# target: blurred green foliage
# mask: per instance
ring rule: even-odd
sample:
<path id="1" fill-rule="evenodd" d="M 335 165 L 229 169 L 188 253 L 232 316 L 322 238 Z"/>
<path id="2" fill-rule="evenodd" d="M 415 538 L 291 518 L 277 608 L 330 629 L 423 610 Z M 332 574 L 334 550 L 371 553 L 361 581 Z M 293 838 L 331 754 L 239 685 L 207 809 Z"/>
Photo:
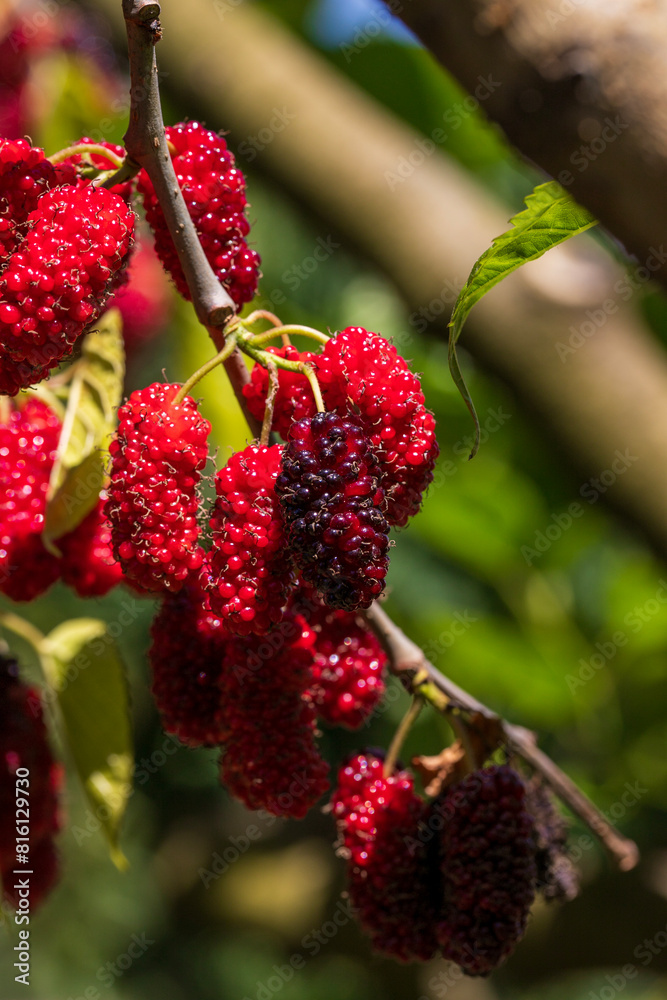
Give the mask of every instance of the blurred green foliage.
<path id="1" fill-rule="evenodd" d="M 255 239 L 263 260 L 262 296 L 279 289 L 286 299 L 280 318 L 335 330 L 354 323 L 390 336 L 422 375 L 427 400 L 437 415 L 441 456 L 434 485 L 418 518 L 395 538 L 389 585 L 389 610 L 443 671 L 511 720 L 539 730 L 542 745 L 644 851 L 643 866 L 627 876 L 614 873 L 584 829 L 574 824 L 573 839 L 585 881 L 583 896 L 563 910 L 537 906 L 527 937 L 510 963 L 489 981 L 459 981 L 443 963 L 404 968 L 374 956 L 352 920 L 331 921 L 341 905 L 342 869 L 334 854 L 331 818 L 316 812 L 300 824 L 262 819 L 247 813 L 218 786 L 215 753 L 183 750 L 161 732 L 150 697 L 146 661 L 153 602 L 122 593 L 84 603 L 59 585 L 27 611 L 45 632 L 71 617 L 94 616 L 113 623 L 128 604 L 134 618 L 118 639 L 130 668 L 137 761 L 123 844 L 132 868 L 124 875 L 111 865 L 99 827 L 74 780 L 69 780 L 69 824 L 61 836 L 65 877 L 33 925 L 33 985 L 20 995 L 44 999 L 256 1000 L 277 994 L 283 1000 L 366 1000 L 371 997 L 476 1000 L 610 1000 L 614 997 L 660 1000 L 667 987 L 667 948 L 660 945 L 667 923 L 667 860 L 664 833 L 667 804 L 666 571 L 638 536 L 614 519 L 548 440 L 504 385 L 478 371 L 462 350 L 464 369 L 484 430 L 480 455 L 468 465 L 472 424 L 448 373 L 445 340 L 418 336 L 403 303 L 388 282 L 341 241 L 306 280 L 295 280 L 294 271 L 330 233 L 251 168 L 247 170 Z M 321 55 L 427 136 L 463 95 L 422 51 L 379 38 L 348 62 L 340 50 Z M 126 125 L 93 66 L 67 58 L 51 78 L 50 111 L 38 140 L 51 152 L 109 119 L 108 138 L 119 139 Z M 470 114 L 443 147 L 507 201 L 509 215 L 535 179 L 477 114 Z M 176 303 L 168 335 L 130 360 L 127 390 L 157 378 L 182 379 L 213 352 L 189 307 Z M 326 730 L 322 745 L 333 762 L 360 745 L 386 745 L 407 701 L 393 681 L 386 706 L 360 735 Z M 200 386 L 221 461 L 245 440 L 245 431 L 219 372 Z M 403 754 L 437 751 L 451 737 L 444 721 L 424 711 Z M 264 4 L 305 36 L 309 6 L 305 0 Z M 14 1000 L 11 947 L 0 953 L 0 999 Z M 665 302 L 652 292 L 645 307 L 664 334 Z M 198 114 L 169 93 L 171 119 Z M 146 945 L 139 957 L 125 964 L 134 935 Z M 646 938 L 654 948 L 647 964 L 637 952 Z M 31 672 L 36 669 L 28 651 L 16 644 Z M 304 955 L 305 967 L 293 972 L 293 956 Z M 575 502 L 582 513 L 567 515 Z"/>

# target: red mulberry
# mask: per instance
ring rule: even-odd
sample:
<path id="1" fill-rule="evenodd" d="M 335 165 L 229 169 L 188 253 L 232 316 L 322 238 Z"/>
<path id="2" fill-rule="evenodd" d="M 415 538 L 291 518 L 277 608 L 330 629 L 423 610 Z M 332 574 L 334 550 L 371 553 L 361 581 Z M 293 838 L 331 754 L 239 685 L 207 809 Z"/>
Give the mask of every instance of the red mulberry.
<path id="1" fill-rule="evenodd" d="M 111 290 L 113 279 L 126 264 L 132 241 L 134 215 L 121 198 L 109 191 L 80 182 L 46 191 L 30 214 L 24 236 L 7 262 L 0 278 L 0 392 L 12 395 L 17 391 L 41 380 L 67 354 L 86 326 L 98 316 Z"/>
<path id="2" fill-rule="evenodd" d="M 62 783 L 62 770 L 52 757 L 42 716 L 42 705 L 39 692 L 19 681 L 16 660 L 0 654 L 0 816 L 4 817 L 0 829 L 0 870 L 5 897 L 16 906 L 18 901 L 14 886 L 16 878 L 12 873 L 15 868 L 30 869 L 31 907 L 35 906 L 55 880 L 57 866 L 52 838 L 60 827 L 59 803 L 58 798 Z M 17 864 L 17 795 L 27 788 L 25 797 L 29 804 L 28 865 Z M 26 783 L 25 770 L 29 775 Z"/>
<path id="3" fill-rule="evenodd" d="M 524 784 L 517 772 L 507 765 L 494 766 L 469 774 L 463 781 L 449 787 L 435 807 L 445 820 L 441 842 L 441 867 L 443 880 L 444 900 L 442 917 L 437 926 L 438 939 L 445 957 L 457 963 L 469 975 L 487 975 L 509 956 L 525 931 L 529 911 L 535 895 L 536 870 L 534 828 L 532 819 L 526 809 Z"/>
<path id="4" fill-rule="evenodd" d="M 189 212 L 210 265 L 238 308 L 255 296 L 259 274 L 259 256 L 249 249 L 245 240 L 250 228 L 246 216 L 245 180 L 223 138 L 194 121 L 166 127 L 167 138 L 174 150 L 172 156 L 174 168 Z M 138 188 L 143 197 L 147 218 L 155 235 L 157 252 L 165 268 L 172 277 L 180 293 L 188 300 L 190 295 L 174 245 L 148 175 L 143 170 L 138 179 Z"/>
<path id="5" fill-rule="evenodd" d="M 383 492 L 378 483 L 376 464 L 362 429 L 354 418 L 343 419 L 335 413 L 324 412 L 293 425 L 284 451 L 282 471 L 276 481 L 276 492 L 283 508 L 289 544 L 305 581 L 316 588 L 328 606 L 351 611 L 368 607 L 382 592 L 388 565 L 388 525 L 384 514 L 386 504 Z"/>
<path id="6" fill-rule="evenodd" d="M 226 729 L 221 770 L 222 780 L 230 792 L 250 809 L 264 809 L 275 815 L 302 818 L 326 791 L 328 766 L 319 754 L 315 740 L 315 716 L 312 706 L 302 697 L 310 680 L 311 656 L 306 643 L 302 643 L 302 625 L 297 621 L 286 617 L 267 638 L 237 639 L 229 643 L 221 683 L 222 696 L 221 723 Z"/>
<path id="7" fill-rule="evenodd" d="M 301 373 L 278 369 L 278 389 L 274 403 L 272 428 L 286 440 L 292 423 L 315 415 L 316 407 L 313 391 L 305 375 Z M 253 368 L 249 382 L 242 389 L 248 404 L 249 411 L 259 422 L 263 421 L 269 386 L 269 372 L 260 363 Z M 310 352 L 300 352 L 293 346 L 284 346 L 279 348 L 270 347 L 266 350 L 278 357 L 292 361 L 311 362 L 317 357 Z"/>
<path id="8" fill-rule="evenodd" d="M 282 617 L 282 610 L 295 578 L 287 555 L 281 511 L 275 492 L 275 481 L 280 468 L 282 448 L 279 444 L 269 447 L 250 445 L 240 452 L 235 453 L 216 476 L 217 497 L 210 523 L 213 542 L 210 558 L 209 597 L 213 611 L 220 616 L 229 630 L 238 635 L 263 634 Z"/>
<path id="9" fill-rule="evenodd" d="M 73 531 L 58 540 L 57 545 L 63 555 L 60 564 L 62 580 L 81 597 L 102 597 L 123 580 L 121 567 L 114 557 L 111 544 L 111 528 L 104 514 L 104 500 L 101 499 L 98 504 Z"/>
<path id="10" fill-rule="evenodd" d="M 203 592 L 197 582 L 185 586 L 180 592 L 166 596 L 151 628 L 152 642 L 149 657 L 153 677 L 152 690 L 165 731 L 174 735 L 183 743 L 190 746 L 210 746 L 220 743 L 224 735 L 218 721 L 221 702 L 220 679 L 229 636 L 219 618 L 211 612 Z"/>
<path id="11" fill-rule="evenodd" d="M 0 591 L 16 601 L 29 601 L 42 593 L 58 578 L 60 571 L 58 560 L 46 550 L 42 542 L 47 491 L 61 429 L 60 419 L 41 399 L 29 398 L 19 410 L 12 409 L 8 424 L 0 425 Z"/>
<path id="12" fill-rule="evenodd" d="M 350 898 L 361 923 L 376 949 L 403 961 L 428 960 L 436 954 L 438 947 L 434 931 L 437 918 L 437 899 L 425 839 L 419 835 L 428 809 L 415 792 L 412 775 L 402 770 L 385 779 L 382 761 L 370 754 L 361 754 L 352 759 L 339 773 L 338 784 L 333 796 L 333 812 L 348 862 L 348 882 Z"/>
<path id="13" fill-rule="evenodd" d="M 438 454 L 434 418 L 426 408 L 418 377 L 411 372 L 406 362 L 386 339 L 362 328 L 350 327 L 329 340 L 317 362 L 317 373 L 326 405 L 330 409 L 338 408 L 342 392 L 359 411 L 361 422 L 373 448 L 381 471 L 382 485 L 387 497 L 389 523 L 393 525 L 403 525 L 419 510 L 423 494 L 432 480 L 434 467 Z"/>
<path id="14" fill-rule="evenodd" d="M 360 728 L 380 702 L 385 690 L 383 674 L 388 659 L 376 637 L 354 613 L 327 609 L 311 590 L 297 593 L 292 605 L 293 610 L 303 614 L 313 635 L 312 651 L 313 659 L 311 670 L 313 679 L 309 689 L 309 695 L 320 718 L 331 725 L 341 725 L 354 730 Z"/>
<path id="15" fill-rule="evenodd" d="M 203 552 L 199 546 L 198 507 L 197 488 L 207 457 L 207 439 L 211 425 L 199 414 L 194 400 L 187 395 L 179 405 L 172 402 L 180 387 L 157 383 L 135 392 L 119 410 L 118 434 L 111 444 L 112 467 L 106 512 L 111 525 L 114 554 L 121 564 L 124 574 L 147 590 L 178 590 L 188 576 L 199 570 L 203 562 Z"/>

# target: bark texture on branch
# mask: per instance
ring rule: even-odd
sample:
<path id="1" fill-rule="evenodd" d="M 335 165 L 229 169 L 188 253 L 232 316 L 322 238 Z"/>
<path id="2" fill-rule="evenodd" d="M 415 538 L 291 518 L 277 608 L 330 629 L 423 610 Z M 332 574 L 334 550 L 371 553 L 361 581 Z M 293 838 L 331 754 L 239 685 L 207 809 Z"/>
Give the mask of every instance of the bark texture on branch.
<path id="1" fill-rule="evenodd" d="M 599 0 L 485 0 L 409 0 L 392 8 L 464 87 L 474 94 L 483 78 L 494 82 L 483 102 L 484 112 L 500 125 L 519 151 L 560 181 L 580 203 L 590 209 L 642 264 L 667 240 L 667 74 L 664 69 L 667 49 L 667 8 L 664 4 L 627 0 L 611 3 Z M 663 263 L 656 275 L 667 288 L 667 264 Z"/>
<path id="2" fill-rule="evenodd" d="M 265 14 L 247 4 L 229 8 L 221 19 L 208 0 L 190 0 L 187 8 L 173 3 L 168 9 L 169 28 L 160 44 L 160 60 L 173 87 L 196 99 L 210 126 L 230 128 L 238 141 L 265 128 L 277 109 L 289 112 L 290 120 L 259 155 L 258 162 L 352 243 L 362 248 L 393 280 L 414 310 L 442 316 L 435 333 L 445 339 L 446 313 L 476 258 L 507 225 L 508 214 L 462 168 L 435 152 L 406 181 L 391 189 L 386 174 L 395 174 L 399 159 L 411 153 L 419 136 L 364 95 Z M 492 291 L 474 309 L 461 343 L 508 383 L 553 430 L 586 481 L 608 470 L 619 452 L 627 454 L 627 467 L 604 496 L 628 517 L 640 523 L 659 553 L 667 556 L 667 360 L 664 352 L 647 334 L 636 313 L 637 296 L 617 266 L 587 238 L 579 238 L 521 269 Z M 116 0 L 99 0 L 112 16 L 117 15 Z"/>

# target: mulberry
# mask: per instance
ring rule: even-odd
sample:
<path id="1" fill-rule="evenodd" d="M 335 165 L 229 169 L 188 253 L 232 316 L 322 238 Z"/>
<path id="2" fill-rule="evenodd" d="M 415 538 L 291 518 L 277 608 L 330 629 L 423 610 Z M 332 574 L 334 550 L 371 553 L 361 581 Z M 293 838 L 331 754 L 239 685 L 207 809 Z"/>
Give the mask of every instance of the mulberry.
<path id="1" fill-rule="evenodd" d="M 34 210 L 29 214 L 23 236 L 6 263 L 0 281 L 0 392 L 13 395 L 19 390 L 39 381 L 67 354 L 86 326 L 99 315 L 112 288 L 113 280 L 126 264 L 133 238 L 134 215 L 121 198 L 109 191 L 80 182 L 48 190 L 41 195 Z"/>
<path id="2" fill-rule="evenodd" d="M 376 465 L 363 430 L 354 418 L 345 419 L 332 412 L 323 412 L 292 425 L 284 452 L 282 470 L 276 481 L 276 491 L 283 509 L 289 544 L 305 581 L 316 588 L 328 606 L 350 611 L 368 607 L 382 592 L 388 565 L 388 525 L 384 513 L 386 502 L 378 482 Z"/>
<path id="3" fill-rule="evenodd" d="M 311 656 L 301 621 L 287 617 L 273 630 L 270 642 L 257 637 L 230 642 L 220 683 L 222 693 L 221 724 L 226 730 L 224 739 L 225 747 L 221 767 L 222 780 L 230 792 L 250 809 L 264 809 L 275 815 L 302 818 L 328 789 L 328 766 L 319 754 L 315 740 L 315 712 L 303 695 L 310 680 Z"/>
<path id="4" fill-rule="evenodd" d="M 259 256 L 247 246 L 246 240 L 250 227 L 246 217 L 245 180 L 223 138 L 195 121 L 167 127 L 166 136 L 173 149 L 172 158 L 178 182 L 208 261 L 238 308 L 253 298 L 256 291 L 259 274 Z M 155 235 L 157 252 L 164 267 L 172 277 L 179 292 L 189 301 L 190 294 L 176 251 L 151 182 L 143 170 L 138 177 L 138 189 L 143 198 L 147 218 Z"/>
<path id="5" fill-rule="evenodd" d="M 536 870 L 534 824 L 525 804 L 525 787 L 518 773 L 507 764 L 473 772 L 457 784 L 450 786 L 434 807 L 444 820 L 441 841 L 441 868 L 443 880 L 443 913 L 437 927 L 438 939 L 445 957 L 457 963 L 469 975 L 487 975 L 512 953 L 525 931 L 529 911 L 535 895 Z"/>
<path id="6" fill-rule="evenodd" d="M 62 554 L 60 565 L 63 582 L 74 589 L 80 597 L 102 597 L 123 580 L 121 567 L 114 557 L 111 544 L 111 528 L 104 514 L 104 499 L 100 499 L 98 504 L 73 531 L 59 539 L 57 544 Z"/>
<path id="7" fill-rule="evenodd" d="M 294 581 L 294 575 L 286 549 L 281 511 L 275 493 L 275 481 L 280 468 L 282 447 L 250 445 L 240 452 L 235 453 L 216 476 L 217 497 L 210 523 L 213 543 L 210 559 L 209 598 L 213 611 L 220 616 L 229 630 L 236 635 L 263 634 L 282 617 L 282 610 Z"/>
<path id="8" fill-rule="evenodd" d="M 383 775 L 383 761 L 370 754 L 359 754 L 340 770 L 332 803 L 344 854 L 348 859 L 348 883 L 350 898 L 361 923 L 376 949 L 403 961 L 432 959 L 439 947 L 434 932 L 438 902 L 426 845 L 426 837 L 420 836 L 428 808 L 415 793 L 412 774 L 402 770 L 388 777 Z"/>
<path id="9" fill-rule="evenodd" d="M 220 743 L 224 736 L 218 721 L 222 695 L 219 684 L 229 636 L 219 618 L 211 612 L 201 587 L 196 582 L 185 585 L 178 593 L 166 595 L 151 628 L 152 643 L 149 654 L 153 680 L 152 691 L 165 731 L 174 735 L 184 744 L 190 746 L 211 746 Z"/>
<path id="10" fill-rule="evenodd" d="M 0 591 L 15 601 L 30 601 L 45 591 L 60 575 L 59 561 L 45 549 L 41 537 L 44 524 L 46 499 L 51 471 L 56 455 L 61 425 L 56 413 L 43 401 L 31 397 L 26 400 L 20 409 L 12 409 L 8 423 L 0 426 Z"/>
<path id="11" fill-rule="evenodd" d="M 274 402 L 272 428 L 286 440 L 292 424 L 315 415 L 316 406 L 312 389 L 305 375 L 301 373 L 278 369 L 278 388 Z M 256 364 L 251 372 L 250 381 L 242 388 L 251 415 L 261 422 L 264 417 L 269 385 L 269 372 L 260 364 Z M 318 357 L 310 352 L 300 352 L 292 345 L 280 347 L 270 347 L 266 350 L 275 356 L 292 361 L 311 363 Z"/>
<path id="12" fill-rule="evenodd" d="M 387 498 L 387 514 L 390 524 L 404 526 L 410 517 L 418 511 L 425 491 L 432 480 L 438 449 L 433 416 L 425 407 L 419 380 L 393 345 L 380 335 L 358 327 L 349 327 L 327 342 L 316 364 L 318 378 L 326 405 L 330 409 L 339 408 L 341 396 L 346 396 L 359 413 L 362 425 L 370 441 L 381 472 L 381 482 Z"/>
<path id="13" fill-rule="evenodd" d="M 199 530 L 197 523 L 198 500 L 196 491 L 202 470 L 207 460 L 207 439 L 211 426 L 199 413 L 194 400 L 187 395 L 179 405 L 173 402 L 180 386 L 156 383 L 146 388 L 135 391 L 119 410 L 118 432 L 110 447 L 112 466 L 106 511 L 111 526 L 114 555 L 120 561 L 124 574 L 147 590 L 178 590 L 186 579 L 202 567 L 204 554 L 198 544 Z"/>

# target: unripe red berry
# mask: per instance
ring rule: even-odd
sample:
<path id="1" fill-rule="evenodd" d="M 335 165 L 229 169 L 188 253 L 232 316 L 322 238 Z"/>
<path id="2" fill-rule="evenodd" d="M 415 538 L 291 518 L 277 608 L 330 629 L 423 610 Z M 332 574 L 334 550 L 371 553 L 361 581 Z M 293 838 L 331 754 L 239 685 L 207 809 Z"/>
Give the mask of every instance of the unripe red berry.
<path id="1" fill-rule="evenodd" d="M 365 722 L 379 704 L 385 691 L 383 675 L 387 662 L 387 657 L 377 638 L 364 624 L 362 619 L 353 613 L 328 609 L 317 597 L 313 590 L 304 586 L 296 592 L 290 606 L 294 612 L 303 615 L 312 634 L 311 650 L 313 658 L 311 669 L 312 679 L 308 694 L 319 717 L 331 725 L 357 729 Z"/>
<path id="2" fill-rule="evenodd" d="M 45 591 L 60 575 L 59 560 L 47 551 L 42 542 L 49 479 L 55 458 L 61 427 L 59 417 L 42 401 L 30 396 L 19 410 L 12 409 L 8 423 L 0 426 L 0 591 L 15 601 L 30 601 Z"/>
<path id="3" fill-rule="evenodd" d="M 435 935 L 438 902 L 425 839 L 420 836 L 420 825 L 424 822 L 427 808 L 415 792 L 413 777 L 409 772 L 400 770 L 388 777 L 384 777 L 382 760 L 371 754 L 359 754 L 341 768 L 332 800 L 333 810 L 347 863 L 348 885 L 350 898 L 362 925 L 376 949 L 403 961 L 432 959 L 438 947 Z"/>
<path id="4" fill-rule="evenodd" d="M 311 704 L 303 696 L 310 680 L 311 655 L 307 643 L 302 641 L 303 623 L 288 617 L 275 628 L 270 640 L 259 637 L 232 640 L 228 645 L 224 668 L 220 682 L 222 695 L 221 726 L 226 729 L 220 777 L 230 792 L 250 809 L 264 809 L 275 815 L 302 818 L 326 791 L 328 766 L 319 754 L 315 740 L 315 715 Z"/>
<path id="5" fill-rule="evenodd" d="M 436 930 L 444 956 L 457 963 L 469 975 L 487 975 L 509 956 L 524 933 L 530 908 L 534 898 L 537 873 L 535 858 L 536 847 L 533 821 L 525 806 L 525 787 L 519 774 L 508 765 L 489 767 L 470 774 L 460 782 L 449 787 L 434 807 L 443 819 L 440 852 L 443 887 L 443 912 Z"/>
<path id="6" fill-rule="evenodd" d="M 349 399 L 359 412 L 360 419 L 376 456 L 381 473 L 381 482 L 387 498 L 387 517 L 391 525 L 405 525 L 409 517 L 418 511 L 425 491 L 432 480 L 434 467 L 438 454 L 434 418 L 426 408 L 419 380 L 392 344 L 380 335 L 358 327 L 348 327 L 328 341 L 316 362 L 317 374 L 327 408 L 333 409 L 339 406 L 341 397 Z"/>
<path id="7" fill-rule="evenodd" d="M 152 691 L 165 731 L 174 735 L 187 746 L 212 746 L 220 743 L 224 737 L 218 718 L 222 702 L 222 695 L 219 684 L 229 636 L 219 618 L 211 612 L 205 594 L 197 582 L 186 584 L 178 593 L 166 595 L 151 628 L 152 643 L 149 654 L 153 680 Z"/>
<path id="8" fill-rule="evenodd" d="M 259 275 L 259 256 L 247 246 L 246 237 L 250 229 L 246 216 L 245 180 L 223 138 L 195 121 L 167 127 L 166 136 L 173 149 L 172 158 L 176 175 L 190 215 L 209 263 L 235 303 L 239 308 L 254 297 Z M 157 252 L 165 268 L 172 277 L 180 293 L 189 300 L 191 296 L 172 240 L 152 184 L 146 172 L 142 171 L 138 178 L 138 189 L 143 198 L 147 218 L 155 235 Z"/>
<path id="9" fill-rule="evenodd" d="M 119 424 L 117 434 L 110 447 L 112 463 L 106 513 L 111 524 L 114 555 L 120 562 L 125 575 L 147 590 L 178 590 L 187 578 L 199 572 L 205 554 L 199 545 L 197 487 L 208 456 L 207 441 L 211 425 L 199 414 L 195 401 L 187 395 L 180 404 L 173 403 L 180 386 L 155 383 L 144 389 L 136 390 L 119 410 Z"/>
<path id="10" fill-rule="evenodd" d="M 232 456 L 225 467 L 216 474 L 216 499 L 210 523 L 213 546 L 209 559 L 210 573 L 207 578 L 208 595 L 213 611 L 220 616 L 228 629 L 236 635 L 263 634 L 282 618 L 284 606 L 295 578 L 287 550 L 281 510 L 275 492 L 275 481 L 280 469 L 282 446 L 250 445 Z"/>
<path id="11" fill-rule="evenodd" d="M 17 391 L 39 381 L 67 355 L 83 331 L 100 313 L 112 289 L 113 280 L 126 265 L 133 237 L 134 214 L 117 194 L 80 182 L 45 191 L 28 217 L 26 230 L 0 275 L 0 391 L 13 396 Z"/>
<path id="12" fill-rule="evenodd" d="M 289 544 L 305 581 L 316 588 L 328 606 L 351 611 L 368 607 L 382 592 L 388 565 L 388 525 L 384 514 L 386 502 L 378 481 L 376 464 L 363 430 L 353 416 L 346 419 L 326 411 L 292 425 L 284 452 L 282 471 L 276 481 L 276 492 L 282 505 Z"/>
<path id="13" fill-rule="evenodd" d="M 123 580 L 121 565 L 114 557 L 111 542 L 111 527 L 104 513 L 105 500 L 101 498 L 98 504 L 73 531 L 57 540 L 57 546 L 63 555 L 60 564 L 62 580 L 81 597 L 102 597 Z"/>

